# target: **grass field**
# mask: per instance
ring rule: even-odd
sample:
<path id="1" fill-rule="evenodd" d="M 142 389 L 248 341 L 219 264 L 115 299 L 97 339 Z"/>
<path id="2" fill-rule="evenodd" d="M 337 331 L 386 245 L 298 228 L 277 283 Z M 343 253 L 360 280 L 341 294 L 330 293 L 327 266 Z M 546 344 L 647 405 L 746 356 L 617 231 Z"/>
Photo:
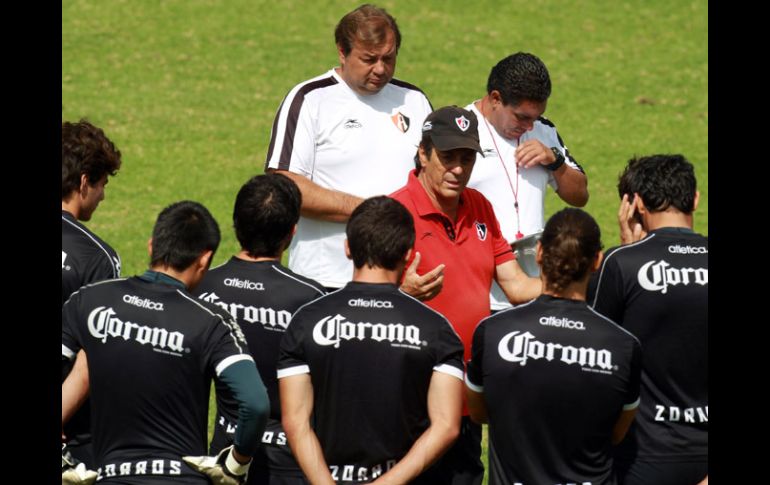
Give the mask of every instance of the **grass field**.
<path id="1" fill-rule="evenodd" d="M 146 243 L 159 209 L 179 199 L 195 199 L 208 206 L 223 228 L 223 243 L 214 261 L 217 265 L 238 248 L 230 227 L 232 204 L 237 189 L 250 176 L 262 171 L 275 110 L 291 86 L 337 65 L 332 32 L 339 17 L 359 3 L 335 1 L 187 0 L 115 0 L 108 2 L 65 0 L 62 4 L 62 120 L 87 118 L 104 129 L 123 153 L 124 166 L 107 188 L 107 197 L 88 226 L 113 245 L 123 259 L 124 275 L 142 271 L 147 264 Z M 555 122 L 566 144 L 588 173 L 590 200 L 586 208 L 599 221 L 607 247 L 617 244 L 615 180 L 629 156 L 656 153 L 683 153 L 695 164 L 702 201 L 696 216 L 696 231 L 708 234 L 708 6 L 706 0 L 669 2 L 665 0 L 634 1 L 584 0 L 477 2 L 425 0 L 418 2 L 380 1 L 398 19 L 403 37 L 396 76 L 422 87 L 436 107 L 451 104 L 464 105 L 484 94 L 488 71 L 499 59 L 520 49 L 538 54 L 549 68 L 554 88 L 546 115 Z M 547 215 L 563 206 L 551 191 L 546 202 Z"/>

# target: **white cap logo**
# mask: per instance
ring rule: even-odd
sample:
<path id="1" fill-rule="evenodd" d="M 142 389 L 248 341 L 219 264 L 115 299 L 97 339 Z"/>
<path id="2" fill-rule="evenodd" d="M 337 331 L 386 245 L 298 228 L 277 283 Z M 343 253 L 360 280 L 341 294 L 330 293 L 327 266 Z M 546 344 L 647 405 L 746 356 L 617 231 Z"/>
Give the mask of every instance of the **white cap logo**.
<path id="1" fill-rule="evenodd" d="M 470 121 L 463 115 L 459 117 L 455 118 L 455 121 L 460 130 L 464 132 L 468 129 L 470 125 Z"/>

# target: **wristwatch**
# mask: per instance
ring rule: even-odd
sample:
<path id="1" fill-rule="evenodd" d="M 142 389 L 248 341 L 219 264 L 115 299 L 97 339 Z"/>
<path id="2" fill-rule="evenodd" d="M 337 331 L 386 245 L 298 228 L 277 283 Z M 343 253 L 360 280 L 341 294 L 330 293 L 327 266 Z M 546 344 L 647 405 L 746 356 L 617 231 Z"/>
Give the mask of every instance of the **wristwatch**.
<path id="1" fill-rule="evenodd" d="M 550 148 L 553 153 L 555 157 L 555 161 L 551 164 L 545 165 L 545 168 L 551 171 L 555 171 L 562 166 L 565 162 L 565 157 L 559 149 L 555 147 Z"/>

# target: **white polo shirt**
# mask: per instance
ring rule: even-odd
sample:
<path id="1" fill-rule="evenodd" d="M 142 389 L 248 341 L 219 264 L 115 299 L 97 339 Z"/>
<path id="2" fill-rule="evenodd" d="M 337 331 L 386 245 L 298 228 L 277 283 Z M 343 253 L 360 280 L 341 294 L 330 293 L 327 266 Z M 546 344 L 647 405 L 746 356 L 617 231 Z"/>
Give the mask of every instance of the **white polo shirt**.
<path id="1" fill-rule="evenodd" d="M 492 204 L 504 238 L 510 242 L 515 242 L 518 230 L 525 236 L 542 231 L 544 227 L 544 204 L 547 184 L 557 191 L 558 186 L 552 172 L 540 165 L 526 169 L 516 169 L 515 152 L 519 144 L 531 139 L 537 139 L 546 146 L 559 148 L 565 156 L 565 162 L 569 167 L 583 172 L 582 168 L 569 154 L 554 126 L 550 121 L 542 117 L 535 121 L 533 129 L 525 133 L 517 140 L 509 140 L 499 135 L 492 124 L 488 122 L 472 102 L 464 108 L 475 113 L 479 121 L 479 137 L 484 156 L 478 155 L 468 186 L 480 191 Z M 511 306 L 498 284 L 493 282 L 490 298 L 492 310 L 500 310 Z M 517 199 L 519 207 L 519 222 L 514 208 Z M 516 190 L 517 197 L 513 197 Z"/>
<path id="2" fill-rule="evenodd" d="M 361 197 L 386 195 L 405 185 L 409 171 L 414 168 L 414 158 L 421 136 L 421 125 L 432 109 L 427 97 L 416 87 L 393 78 L 378 94 L 364 96 L 354 92 L 333 69 L 326 73 L 295 86 L 285 98 L 275 118 L 265 168 L 284 169 L 305 176 L 323 188 L 337 190 Z M 327 287 L 341 287 L 352 279 L 353 265 L 344 255 L 345 224 L 301 217 L 297 232 L 289 248 L 289 266 L 293 271 L 317 281 Z"/>

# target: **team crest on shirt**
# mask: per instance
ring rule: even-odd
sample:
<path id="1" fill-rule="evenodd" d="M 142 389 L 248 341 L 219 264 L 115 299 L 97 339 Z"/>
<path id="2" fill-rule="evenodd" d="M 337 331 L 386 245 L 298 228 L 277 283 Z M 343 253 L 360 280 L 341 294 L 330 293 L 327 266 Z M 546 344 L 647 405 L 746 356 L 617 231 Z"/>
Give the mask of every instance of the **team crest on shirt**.
<path id="1" fill-rule="evenodd" d="M 455 121 L 460 130 L 464 132 L 468 129 L 470 125 L 470 121 L 463 115 L 459 117 L 455 118 Z"/>
<path id="2" fill-rule="evenodd" d="M 483 241 L 486 239 L 487 235 L 487 227 L 485 223 L 483 223 L 476 221 L 475 224 L 477 235 L 479 239 L 479 240 Z"/>
<path id="3" fill-rule="evenodd" d="M 403 133 L 407 132 L 410 126 L 410 121 L 408 117 L 399 112 L 391 116 L 391 120 L 392 120 L 397 129 Z"/>

